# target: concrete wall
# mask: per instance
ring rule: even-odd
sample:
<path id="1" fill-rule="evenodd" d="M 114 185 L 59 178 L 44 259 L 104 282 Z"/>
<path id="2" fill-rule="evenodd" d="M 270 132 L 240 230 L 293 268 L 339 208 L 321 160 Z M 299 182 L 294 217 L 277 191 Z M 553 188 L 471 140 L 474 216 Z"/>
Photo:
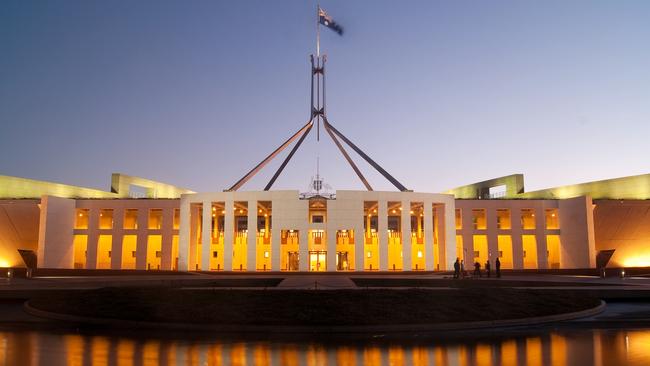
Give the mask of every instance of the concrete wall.
<path id="1" fill-rule="evenodd" d="M 560 225 L 562 232 L 561 238 L 562 244 L 561 248 L 562 268 L 594 268 L 596 255 L 595 246 L 593 211 L 592 198 L 583 196 L 570 199 L 560 200 Z"/>
<path id="2" fill-rule="evenodd" d="M 644 200 L 595 200 L 594 205 L 595 246 L 596 251 L 616 249 L 607 267 L 641 267 L 650 266 L 650 201 Z"/>
<path id="3" fill-rule="evenodd" d="M 51 196 L 43 196 L 41 200 L 41 205 L 38 250 L 37 254 L 38 258 L 38 266 L 41 268 L 73 268 L 73 229 L 75 217 L 75 200 Z"/>
<path id="4" fill-rule="evenodd" d="M 39 225 L 40 214 L 39 207 L 40 200 L 22 199 L 20 200 L 0 200 L 0 267 L 24 267 L 24 263 L 17 250 L 21 249 L 37 251 L 38 247 Z"/>

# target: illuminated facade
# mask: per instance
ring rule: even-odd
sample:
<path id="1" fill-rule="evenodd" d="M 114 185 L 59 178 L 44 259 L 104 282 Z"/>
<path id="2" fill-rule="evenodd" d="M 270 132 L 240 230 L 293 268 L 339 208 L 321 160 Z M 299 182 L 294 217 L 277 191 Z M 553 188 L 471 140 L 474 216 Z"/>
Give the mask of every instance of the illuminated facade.
<path id="1" fill-rule="evenodd" d="M 0 175 L 0 267 L 24 266 L 17 249 L 30 250 L 37 254 L 39 268 L 234 271 L 254 272 L 273 271 L 401 271 L 448 270 L 457 256 L 468 263 L 500 260 L 504 269 L 541 269 L 594 268 L 597 253 L 613 249 L 609 267 L 650 266 L 650 174 L 582 184 L 534 192 L 523 192 L 523 175 L 513 175 L 457 188 L 441 194 L 410 192 L 337 191 L 335 197 L 304 197 L 297 191 L 255 191 L 200 193 L 144 179 L 114 174 L 110 192 Z"/>

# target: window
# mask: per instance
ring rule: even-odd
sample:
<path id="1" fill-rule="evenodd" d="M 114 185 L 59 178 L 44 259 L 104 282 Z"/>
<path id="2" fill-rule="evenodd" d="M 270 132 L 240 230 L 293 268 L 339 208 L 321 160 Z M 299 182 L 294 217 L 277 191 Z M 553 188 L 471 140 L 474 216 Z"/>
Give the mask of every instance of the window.
<path id="1" fill-rule="evenodd" d="M 322 223 L 324 222 L 324 218 L 323 215 L 313 215 L 312 218 L 312 223 Z"/>
<path id="2" fill-rule="evenodd" d="M 475 230 L 485 230 L 487 225 L 486 214 L 486 213 L 485 209 L 473 209 L 472 212 L 473 225 Z"/>
<path id="3" fill-rule="evenodd" d="M 458 230 L 462 229 L 462 213 L 461 209 L 457 208 L 456 210 L 455 208 L 455 221 L 456 229 Z"/>
<path id="4" fill-rule="evenodd" d="M 99 229 L 112 229 L 113 227 L 113 209 L 101 209 L 99 215 Z"/>
<path id="5" fill-rule="evenodd" d="M 76 210 L 75 223 L 75 229 L 88 229 L 89 211 L 88 209 L 78 209 Z"/>
<path id="6" fill-rule="evenodd" d="M 162 228 L 162 220 L 163 210 L 161 209 L 150 209 L 149 211 L 148 224 L 148 228 L 151 229 L 158 230 Z"/>
<path id="7" fill-rule="evenodd" d="M 138 222 L 138 210 L 136 209 L 125 209 L 123 229 L 137 229 L 138 227 L 137 220 Z"/>
<path id="8" fill-rule="evenodd" d="M 530 230 L 535 229 L 535 213 L 533 209 L 522 209 L 521 212 L 521 220 L 522 228 L 525 230 Z"/>
<path id="9" fill-rule="evenodd" d="M 178 230 L 180 227 L 180 209 L 174 209 L 173 224 L 173 229 Z"/>
<path id="10" fill-rule="evenodd" d="M 559 221 L 558 210 L 556 209 L 546 209 L 545 212 L 546 229 L 559 229 Z"/>
<path id="11" fill-rule="evenodd" d="M 496 214 L 497 212 L 497 229 L 507 230 L 511 229 L 510 210 L 508 209 L 497 209 Z"/>

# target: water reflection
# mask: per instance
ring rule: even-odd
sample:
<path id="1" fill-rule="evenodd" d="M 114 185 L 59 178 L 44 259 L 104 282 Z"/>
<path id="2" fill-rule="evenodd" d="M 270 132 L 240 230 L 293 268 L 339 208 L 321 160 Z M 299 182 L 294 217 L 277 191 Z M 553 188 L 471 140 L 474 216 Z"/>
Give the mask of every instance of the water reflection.
<path id="1" fill-rule="evenodd" d="M 539 365 L 610 365 L 614 364 L 643 365 L 650 364 L 650 330 L 555 330 L 529 335 L 503 337 L 497 340 L 458 341 L 446 342 L 434 341 L 404 344 L 392 343 L 371 344 L 365 343 L 334 344 L 328 343 L 232 342 L 221 340 L 187 340 L 130 338 L 118 336 L 109 336 L 10 331 L 0 332 L 0 365 L 57 365 L 88 366 L 211 365 L 271 366 L 275 365 L 292 366 L 304 365 L 308 366 L 333 365 L 351 366 L 372 365 L 452 365 L 456 366 Z"/>

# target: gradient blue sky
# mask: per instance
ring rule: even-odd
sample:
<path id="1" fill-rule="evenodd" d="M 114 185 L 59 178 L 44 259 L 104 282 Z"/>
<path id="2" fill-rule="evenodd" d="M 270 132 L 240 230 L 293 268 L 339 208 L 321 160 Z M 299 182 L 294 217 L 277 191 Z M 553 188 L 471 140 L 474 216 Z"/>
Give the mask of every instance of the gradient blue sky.
<path id="1" fill-rule="evenodd" d="M 322 0 L 321 5 L 347 30 L 343 37 L 324 30 L 321 44 L 328 55 L 328 114 L 331 122 L 410 189 L 432 192 L 512 173 L 525 173 L 527 190 L 650 172 L 650 1 L 349 1 Z M 11 175 L 109 189 L 111 171 L 146 177 L 202 191 L 219 191 L 229 186 L 303 124 L 308 117 L 309 55 L 315 48 L 315 1 L 24 1 L 0 1 L 0 174 Z M 309 138 L 274 187 L 304 190 L 315 170 L 316 155 L 321 155 L 321 173 L 334 189 L 363 189 L 328 137 L 319 144 Z M 357 161 L 376 189 L 394 189 L 357 157 Z M 280 159 L 243 189 L 261 189 L 279 164 Z"/>

